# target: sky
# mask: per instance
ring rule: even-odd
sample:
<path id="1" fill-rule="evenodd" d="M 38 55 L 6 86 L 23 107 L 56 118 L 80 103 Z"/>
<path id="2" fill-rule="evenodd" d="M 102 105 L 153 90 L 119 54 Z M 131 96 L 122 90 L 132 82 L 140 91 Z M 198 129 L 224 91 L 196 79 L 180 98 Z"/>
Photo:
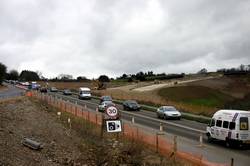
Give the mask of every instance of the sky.
<path id="1" fill-rule="evenodd" d="M 141 71 L 154 71 L 154 73 L 195 73 L 204 67 L 209 71 L 215 71 L 221 68 L 237 67 L 241 64 L 250 64 L 250 0 L 190 0 L 186 1 L 178 0 L 85 0 L 0 0 L 0 61 L 7 66 L 8 70 L 15 69 L 19 71 L 26 70 L 38 71 L 48 78 L 56 77 L 60 74 L 69 74 L 75 76 L 86 76 L 90 78 L 97 78 L 101 73 L 113 77 L 120 76 L 124 73 L 131 74 Z"/>

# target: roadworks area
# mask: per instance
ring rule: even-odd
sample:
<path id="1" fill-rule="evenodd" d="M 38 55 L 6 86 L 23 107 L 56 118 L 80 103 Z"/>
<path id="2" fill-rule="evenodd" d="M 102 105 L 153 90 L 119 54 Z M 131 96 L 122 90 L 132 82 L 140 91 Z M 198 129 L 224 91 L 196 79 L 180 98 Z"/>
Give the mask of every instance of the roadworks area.
<path id="1" fill-rule="evenodd" d="M 176 166 L 189 165 L 188 163 L 184 163 L 173 159 L 164 157 L 154 151 L 146 146 L 132 140 L 128 140 L 116 134 L 103 133 L 104 135 L 100 134 L 101 128 L 94 125 L 89 122 L 85 121 L 63 111 L 59 117 L 58 114 L 58 110 L 40 101 L 26 97 L 19 97 L 12 99 L 4 100 L 0 101 L 0 166 L 7 166 L 11 165 L 15 166 L 30 165 L 69 165 L 76 166 L 81 165 L 88 166 L 105 165 L 109 166 L 116 165 L 128 166 L 133 165 L 147 165 Z M 35 150 L 23 145 L 22 141 L 26 138 L 28 138 L 42 144 L 41 149 Z"/>

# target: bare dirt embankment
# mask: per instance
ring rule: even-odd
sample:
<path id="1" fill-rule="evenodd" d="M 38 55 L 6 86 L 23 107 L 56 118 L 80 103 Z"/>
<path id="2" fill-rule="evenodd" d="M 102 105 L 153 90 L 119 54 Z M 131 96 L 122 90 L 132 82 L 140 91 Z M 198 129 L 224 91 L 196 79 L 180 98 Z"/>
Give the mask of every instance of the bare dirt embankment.
<path id="1" fill-rule="evenodd" d="M 103 139 L 95 133 L 96 127 L 88 123 L 69 114 L 63 112 L 60 119 L 56 116 L 57 110 L 47 105 L 36 100 L 23 97 L 19 97 L 19 98 L 0 101 L 0 165 L 48 165 L 91 165 L 117 165 L 121 164 L 128 165 L 169 165 L 176 166 L 181 164 L 167 159 L 136 142 L 124 141 L 107 138 Z M 21 142 L 25 137 L 30 138 L 43 144 L 44 145 L 43 149 L 36 151 L 23 146 Z M 72 128 L 70 131 L 67 120 L 70 117 L 72 121 Z"/>
<path id="2" fill-rule="evenodd" d="M 0 85 L 0 92 L 8 89 L 6 88 L 8 87 L 1 85 Z"/>
<path id="3" fill-rule="evenodd" d="M 87 160 L 85 156 L 78 148 L 77 144 L 81 145 L 81 140 L 74 132 L 70 136 L 66 134 L 68 130 L 61 125 L 61 124 L 56 121 L 56 117 L 47 112 L 48 107 L 40 108 L 29 100 L 25 98 L 19 98 L 10 100 L 3 102 L 1 102 L 0 107 L 0 153 L 0 165 L 58 165 L 78 163 L 87 163 Z M 40 151 L 35 151 L 23 146 L 21 142 L 25 137 L 33 139 L 44 144 L 44 148 Z"/>

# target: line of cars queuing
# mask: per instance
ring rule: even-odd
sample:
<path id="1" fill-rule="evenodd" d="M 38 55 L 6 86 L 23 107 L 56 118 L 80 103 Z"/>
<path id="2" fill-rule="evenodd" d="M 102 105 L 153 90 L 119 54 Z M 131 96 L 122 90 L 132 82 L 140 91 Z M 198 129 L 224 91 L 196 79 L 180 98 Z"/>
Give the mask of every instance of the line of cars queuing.
<path id="1" fill-rule="evenodd" d="M 158 118 L 169 119 L 181 119 L 181 114 L 175 107 L 171 106 L 161 106 L 163 107 L 159 107 L 156 112 Z M 127 100 L 122 103 L 123 107 L 123 110 L 130 111 L 139 111 L 141 110 L 141 106 L 136 102 L 138 101 L 132 100 Z M 107 107 L 107 106 L 111 105 L 115 106 L 115 105 L 112 101 L 112 100 L 111 96 L 102 96 L 100 99 L 100 103 L 98 107 L 98 109 L 100 112 L 104 112 Z"/>
<path id="2" fill-rule="evenodd" d="M 208 141 L 219 140 L 225 141 L 230 146 L 235 144 L 239 145 L 246 144 L 244 143 L 250 144 L 250 111 L 232 110 L 218 110 L 213 116 L 211 121 L 208 125 L 206 130 L 207 138 L 208 136 Z M 169 119 L 181 119 L 181 114 L 175 107 L 171 106 L 162 106 L 157 109 L 156 114 L 158 118 Z M 98 112 L 104 112 L 107 107 L 111 105 L 116 106 L 113 101 L 111 96 L 103 96 L 100 98 L 100 102 L 98 106 Z M 127 100 L 122 103 L 123 107 L 123 110 L 132 111 L 141 111 L 141 106 L 134 100 Z M 91 99 L 91 92 L 89 88 L 79 88 L 79 92 L 78 95 L 79 99 Z M 66 89 L 63 92 L 64 95 L 71 95 L 72 93 L 70 90 Z M 55 92 L 59 91 L 54 87 L 51 87 L 50 90 L 51 92 Z"/>
<path id="3" fill-rule="evenodd" d="M 169 119 L 181 119 L 181 113 L 175 107 L 171 106 L 162 106 L 157 109 L 156 114 L 158 118 Z M 107 107 L 108 106 L 113 105 L 111 106 L 116 106 L 115 103 L 114 104 L 111 96 L 103 96 L 100 98 L 100 102 L 98 106 L 98 111 L 100 112 L 104 112 Z M 123 110 L 130 111 L 139 111 L 141 110 L 141 106 L 139 105 L 137 101 L 133 100 L 127 100 L 122 103 L 123 109 Z M 78 95 L 79 99 L 91 99 L 91 90 L 88 88 L 84 87 L 80 87 L 79 90 Z M 68 89 L 64 89 L 63 92 L 64 95 L 72 95 L 72 92 Z M 51 92 L 58 92 L 58 89 L 54 87 L 50 87 L 49 90 Z M 47 88 L 43 87 L 41 89 L 40 87 L 40 92 L 47 92 Z"/>
<path id="4" fill-rule="evenodd" d="M 27 82 L 15 80 L 4 80 L 4 82 L 14 85 L 19 85 L 27 88 L 28 89 L 34 89 L 38 90 L 41 86 L 41 85 L 34 81 L 30 82 Z"/>

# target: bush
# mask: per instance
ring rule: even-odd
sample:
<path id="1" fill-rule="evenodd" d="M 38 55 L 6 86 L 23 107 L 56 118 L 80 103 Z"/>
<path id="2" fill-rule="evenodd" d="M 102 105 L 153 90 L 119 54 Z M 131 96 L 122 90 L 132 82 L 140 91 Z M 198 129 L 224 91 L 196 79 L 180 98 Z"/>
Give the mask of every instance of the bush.
<path id="1" fill-rule="evenodd" d="M 2 84 L 2 82 L 6 74 L 6 66 L 0 62 L 0 84 Z"/>

